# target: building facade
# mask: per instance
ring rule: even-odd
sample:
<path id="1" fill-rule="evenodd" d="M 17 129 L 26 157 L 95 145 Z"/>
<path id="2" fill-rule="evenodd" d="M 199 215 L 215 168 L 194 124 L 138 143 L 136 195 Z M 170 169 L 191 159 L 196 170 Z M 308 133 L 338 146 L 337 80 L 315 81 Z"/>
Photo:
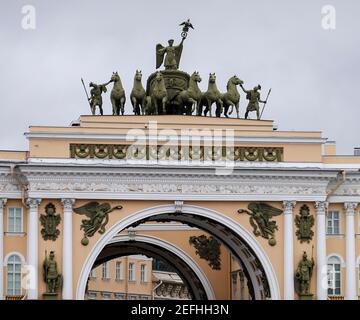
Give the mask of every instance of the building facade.
<path id="1" fill-rule="evenodd" d="M 43 278 L 43 262 L 47 253 L 54 251 L 58 270 L 63 280 L 56 299 L 85 299 L 87 290 L 99 280 L 88 280 L 93 268 L 97 271 L 108 261 L 123 262 L 135 255 L 154 256 L 174 266 L 193 299 L 298 299 L 305 296 L 315 299 L 357 299 L 360 294 L 360 156 L 336 156 L 335 144 L 322 137 L 322 132 L 278 131 L 272 121 L 163 115 L 159 116 L 81 116 L 79 120 L 66 127 L 32 126 L 26 134 L 29 144 L 28 151 L 0 151 L 0 298 L 44 299 L 48 290 Z M 134 288 L 134 297 L 149 296 L 154 287 L 150 278 L 146 285 Z M 308 257 L 308 280 L 304 279 L 298 268 L 305 251 Z M 300 295 L 297 283 L 309 291 Z"/>

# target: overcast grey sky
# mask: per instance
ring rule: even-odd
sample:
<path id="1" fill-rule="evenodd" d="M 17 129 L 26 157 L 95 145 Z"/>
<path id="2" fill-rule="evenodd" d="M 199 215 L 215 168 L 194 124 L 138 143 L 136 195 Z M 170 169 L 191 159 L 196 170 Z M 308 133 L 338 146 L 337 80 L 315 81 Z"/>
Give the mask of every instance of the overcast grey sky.
<path id="1" fill-rule="evenodd" d="M 216 72 L 219 90 L 225 91 L 227 79 L 236 73 L 245 83 L 245 87 L 249 88 L 259 83 L 263 86 L 262 95 L 271 87 L 273 91 L 263 118 L 275 120 L 280 130 L 310 130 L 323 131 L 326 138 L 337 141 L 339 154 L 353 154 L 353 147 L 359 146 L 360 90 L 360 1 L 356 0 L 255 0 L 250 1 L 236 0 L 211 1 L 207 0 L 156 1 L 142 0 L 85 0 L 58 1 L 54 0 L 0 0 L 0 97 L 1 122 L 0 131 L 0 149 L 27 149 L 27 142 L 23 134 L 30 125 L 67 125 L 82 114 L 88 114 L 90 110 L 79 78 L 100 83 L 108 81 L 113 70 L 119 72 L 127 94 L 127 114 L 131 111 L 128 97 L 132 88 L 134 72 L 140 68 L 143 72 L 143 85 L 155 68 L 155 44 L 161 42 L 164 46 L 169 38 L 174 38 L 176 43 L 180 41 L 180 22 L 190 17 L 195 27 L 186 39 L 180 69 L 190 73 L 197 69 L 203 78 L 201 89 L 206 91 L 209 72 Z M 323 30 L 321 9 L 325 5 L 333 5 L 336 10 L 336 30 Z M 36 10 L 36 30 L 24 30 L 21 23 L 23 16 L 21 10 L 24 5 L 33 5 Z M 104 114 L 111 114 L 109 92 L 104 95 Z M 246 100 L 243 94 L 240 104 L 242 118 L 246 107 Z"/>

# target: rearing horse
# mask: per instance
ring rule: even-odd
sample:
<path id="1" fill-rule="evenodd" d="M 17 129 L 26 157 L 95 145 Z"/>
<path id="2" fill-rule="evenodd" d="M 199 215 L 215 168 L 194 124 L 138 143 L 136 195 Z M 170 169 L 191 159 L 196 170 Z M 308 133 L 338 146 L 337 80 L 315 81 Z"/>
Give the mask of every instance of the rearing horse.
<path id="1" fill-rule="evenodd" d="M 234 106 L 236 108 L 237 116 L 238 119 L 240 117 L 239 113 L 239 109 L 240 95 L 237 89 L 237 85 L 242 85 L 244 81 L 240 80 L 236 75 L 232 77 L 228 80 L 227 87 L 227 92 L 223 94 L 222 94 L 221 98 L 223 102 L 224 109 L 224 113 L 225 117 L 229 117 L 228 116 L 229 107 L 231 106 L 231 110 L 229 114 L 232 114 Z"/>
<path id="2" fill-rule="evenodd" d="M 124 114 L 124 107 L 126 99 L 125 94 L 120 77 L 119 78 L 118 72 L 113 72 L 111 79 L 114 83 L 113 89 L 112 89 L 110 97 L 112 106 L 113 115 L 120 115 L 120 111 L 123 116 Z"/>
<path id="3" fill-rule="evenodd" d="M 136 115 L 140 115 L 140 114 L 144 115 L 145 113 L 146 94 L 145 90 L 142 85 L 141 81 L 142 79 L 142 75 L 141 71 L 136 70 L 136 73 L 134 79 L 134 83 L 133 88 L 130 95 L 130 99 L 133 107 L 134 114 Z"/>
<path id="4" fill-rule="evenodd" d="M 203 94 L 201 99 L 200 102 L 198 110 L 198 115 L 202 115 L 202 110 L 205 105 L 207 107 L 204 111 L 204 116 L 206 116 L 208 112 L 210 117 L 212 116 L 212 112 L 211 108 L 213 103 L 215 102 L 217 106 L 217 110 L 216 115 L 218 118 L 221 115 L 223 107 L 223 103 L 221 98 L 221 94 L 217 87 L 216 82 L 216 77 L 215 73 L 210 73 L 209 77 L 208 90 Z"/>

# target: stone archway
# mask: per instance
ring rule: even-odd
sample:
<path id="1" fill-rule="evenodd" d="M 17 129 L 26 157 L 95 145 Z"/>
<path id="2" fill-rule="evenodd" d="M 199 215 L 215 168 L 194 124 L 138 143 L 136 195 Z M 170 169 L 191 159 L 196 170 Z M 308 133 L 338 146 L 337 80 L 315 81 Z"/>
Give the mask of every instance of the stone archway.
<path id="1" fill-rule="evenodd" d="M 195 300 L 215 300 L 216 298 L 211 284 L 206 275 L 196 262 L 184 251 L 170 242 L 161 239 L 146 235 L 137 234 L 136 236 L 120 235 L 115 236 L 103 249 L 95 261 L 94 266 L 95 267 L 106 261 L 123 256 L 135 254 L 140 254 L 158 258 L 160 258 L 177 270 L 180 276 L 189 289 Z"/>
<path id="2" fill-rule="evenodd" d="M 130 215 L 114 224 L 96 243 L 85 261 L 81 271 L 76 290 L 76 299 L 84 299 L 85 288 L 87 279 L 92 267 L 101 251 L 118 233 L 124 229 L 149 220 L 174 220 L 200 227 L 202 229 L 216 236 L 239 258 L 246 268 L 253 287 L 255 299 L 267 299 L 280 300 L 280 290 L 274 269 L 268 257 L 253 235 L 237 222 L 223 214 L 207 208 L 190 205 L 183 205 L 179 208 L 177 204 L 173 205 L 162 205 L 149 208 Z M 265 288 L 265 283 L 268 292 L 264 294 Z M 223 231 L 228 230 L 228 237 Z"/>

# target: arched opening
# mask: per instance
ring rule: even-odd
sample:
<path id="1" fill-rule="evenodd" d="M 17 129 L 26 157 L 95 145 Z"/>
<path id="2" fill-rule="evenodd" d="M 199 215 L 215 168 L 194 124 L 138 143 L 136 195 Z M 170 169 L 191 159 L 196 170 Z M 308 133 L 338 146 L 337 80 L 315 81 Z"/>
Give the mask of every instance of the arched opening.
<path id="1" fill-rule="evenodd" d="M 154 258 L 164 262 L 173 268 L 179 275 L 188 289 L 193 299 L 199 300 L 216 299 L 210 283 L 206 276 L 199 266 L 183 251 L 179 248 L 172 244 L 163 240 L 153 237 L 141 235 L 134 237 L 130 237 L 127 235 L 117 235 L 107 244 L 98 256 L 93 266 L 94 269 L 101 264 L 116 258 L 134 255 L 142 255 Z"/>
<path id="2" fill-rule="evenodd" d="M 86 260 L 81 272 L 77 288 L 76 299 L 84 299 L 86 282 L 92 266 L 101 252 L 111 241 L 118 233 L 127 228 L 136 226 L 149 221 L 165 222 L 166 221 L 176 221 L 190 225 L 205 231 L 220 240 L 242 264 L 244 272 L 249 280 L 254 299 L 258 300 L 265 299 L 280 299 L 279 288 L 274 270 L 269 259 L 252 234 L 235 221 L 228 217 L 218 212 L 197 206 L 183 205 L 179 211 L 178 206 L 172 205 L 164 205 L 147 209 L 133 214 L 125 218 L 112 226 L 94 246 L 90 254 Z"/>

